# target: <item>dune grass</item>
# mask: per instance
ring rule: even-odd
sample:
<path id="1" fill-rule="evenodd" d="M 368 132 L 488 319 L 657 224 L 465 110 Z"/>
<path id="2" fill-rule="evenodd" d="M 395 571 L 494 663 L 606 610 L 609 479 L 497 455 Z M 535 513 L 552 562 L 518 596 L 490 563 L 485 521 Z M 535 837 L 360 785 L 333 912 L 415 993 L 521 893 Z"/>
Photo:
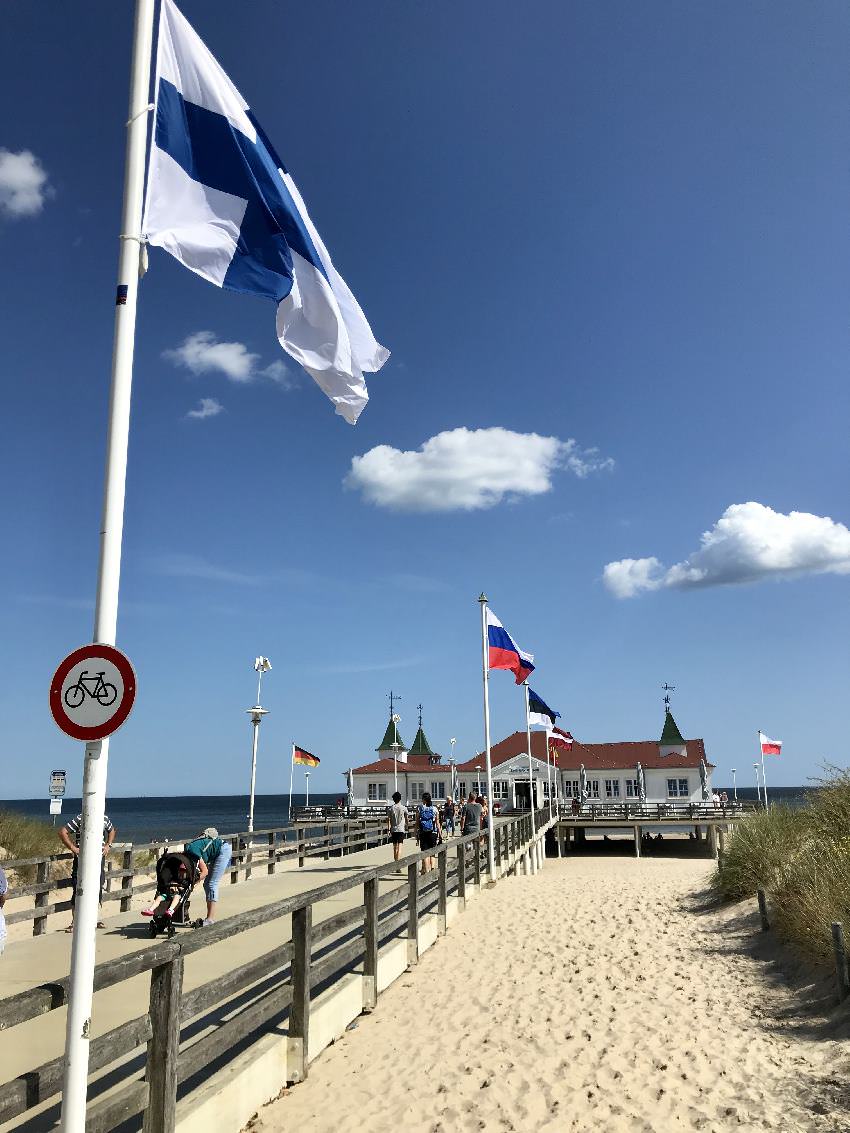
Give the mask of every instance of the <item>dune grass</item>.
<path id="1" fill-rule="evenodd" d="M 797 810 L 778 805 L 740 822 L 712 879 L 712 887 L 720 899 L 733 900 L 754 896 L 757 889 L 764 888 L 769 897 L 772 924 L 782 935 L 810 957 L 826 960 L 831 952 L 831 922 L 842 921 L 850 932 L 850 771 L 830 767 L 807 805 Z"/>
<path id="2" fill-rule="evenodd" d="M 54 828 L 52 824 L 43 820 L 24 816 L 11 811 L 0 810 L 0 843 L 10 859 L 24 859 L 58 853 L 65 850 L 58 838 L 58 827 Z"/>

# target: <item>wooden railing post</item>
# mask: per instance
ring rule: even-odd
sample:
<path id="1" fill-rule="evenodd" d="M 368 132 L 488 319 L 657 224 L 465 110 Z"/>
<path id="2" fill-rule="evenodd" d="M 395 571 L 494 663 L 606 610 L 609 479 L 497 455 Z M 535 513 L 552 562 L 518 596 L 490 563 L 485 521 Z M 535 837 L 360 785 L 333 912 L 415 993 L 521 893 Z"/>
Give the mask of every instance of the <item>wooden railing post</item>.
<path id="1" fill-rule="evenodd" d="M 125 895 L 121 897 L 119 906 L 120 912 L 126 912 L 130 910 L 133 895 L 134 883 L 134 878 L 133 874 L 135 859 L 135 852 L 133 846 L 128 850 L 124 850 L 122 857 L 122 870 L 126 871 L 130 871 L 128 876 L 124 876 L 121 880 L 121 888 L 125 891 Z"/>
<path id="2" fill-rule="evenodd" d="M 378 942 L 378 879 L 374 877 L 368 879 L 364 884 L 364 933 L 365 939 L 363 993 L 363 1011 L 370 1012 L 377 1006 Z"/>
<path id="3" fill-rule="evenodd" d="M 49 890 L 35 894 L 35 905 L 36 913 L 33 925 L 33 936 L 43 935 L 46 930 L 47 914 L 38 915 L 38 910 L 49 904 Z M 50 869 L 50 859 L 37 864 L 36 883 L 46 886 L 49 882 Z"/>
<path id="4" fill-rule="evenodd" d="M 247 851 L 246 858 L 245 881 L 250 880 L 252 873 L 253 849 L 254 836 L 252 832 L 248 832 L 244 844 Z"/>
<path id="5" fill-rule="evenodd" d="M 238 873 L 239 861 L 239 850 L 240 840 L 238 836 L 235 836 L 230 839 L 232 852 L 232 866 L 230 876 L 231 884 L 236 884 L 239 879 Z"/>
<path id="6" fill-rule="evenodd" d="M 473 844 L 473 873 L 474 883 L 479 890 L 481 885 L 481 850 L 480 843 L 477 839 Z"/>
<path id="7" fill-rule="evenodd" d="M 419 886 L 419 862 L 413 862 L 408 867 L 408 921 L 407 944 L 407 957 L 409 966 L 417 964 L 419 956 L 419 931 L 418 908 Z"/>
<path id="8" fill-rule="evenodd" d="M 445 935 L 447 926 L 447 848 L 445 845 L 438 850 L 438 932 Z"/>
<path id="9" fill-rule="evenodd" d="M 330 848 L 332 824 L 328 822 L 324 822 L 324 835 L 325 845 L 324 860 L 329 860 L 330 854 Z"/>
<path id="10" fill-rule="evenodd" d="M 850 983 L 848 983 L 848 964 L 842 922 L 833 922 L 831 926 L 838 990 L 838 1002 L 842 1002 L 850 993 Z"/>
<path id="11" fill-rule="evenodd" d="M 456 846 L 457 862 L 457 893 L 460 909 L 464 910 L 466 906 L 466 844 L 460 844 Z"/>
<path id="12" fill-rule="evenodd" d="M 276 868 L 276 833 L 273 831 L 268 834 L 268 856 L 269 860 L 267 868 L 268 875 L 274 875 Z"/>
<path id="13" fill-rule="evenodd" d="M 144 1117 L 143 1133 L 174 1133 L 176 1117 L 177 1064 L 180 1036 L 180 1002 L 183 981 L 184 959 L 180 955 L 176 959 L 152 969 L 151 976 L 149 1012 L 152 1036 L 148 1043 L 145 1075 L 149 1086 L 149 1098 Z"/>
<path id="14" fill-rule="evenodd" d="M 304 830 L 300 826 L 297 830 L 298 865 L 300 869 L 304 866 L 305 854 L 305 843 Z"/>
<path id="15" fill-rule="evenodd" d="M 292 1082 L 303 1082 L 308 1076 L 309 1042 L 311 946 L 312 924 L 312 906 L 308 905 L 292 912 L 292 998 L 290 1010 L 287 1050 L 288 1054 L 288 1080 Z"/>
<path id="16" fill-rule="evenodd" d="M 765 932 L 769 930 L 770 926 L 768 915 L 766 896 L 764 889 L 760 888 L 757 891 L 757 897 L 762 931 Z"/>

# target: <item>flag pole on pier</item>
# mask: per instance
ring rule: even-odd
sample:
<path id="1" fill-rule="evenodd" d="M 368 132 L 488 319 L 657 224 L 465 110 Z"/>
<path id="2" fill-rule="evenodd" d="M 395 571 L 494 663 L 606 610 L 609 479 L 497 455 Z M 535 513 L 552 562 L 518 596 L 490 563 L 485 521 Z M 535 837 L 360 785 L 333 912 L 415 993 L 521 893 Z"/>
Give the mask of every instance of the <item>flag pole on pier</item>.
<path id="1" fill-rule="evenodd" d="M 290 777 L 289 800 L 289 808 L 288 819 L 291 823 L 292 815 L 293 782 L 294 778 L 295 754 L 296 747 L 293 740 L 291 747 L 291 770 Z"/>
<path id="2" fill-rule="evenodd" d="M 127 129 L 124 195 L 121 221 L 103 507 L 93 642 L 114 645 L 116 639 L 137 298 L 142 252 L 141 224 L 148 125 L 154 0 L 136 0 Z M 64 1133 L 83 1133 L 85 1125 L 97 925 L 109 738 L 86 744 L 82 796 L 82 825 L 70 973 L 62 1095 L 61 1128 Z"/>
<path id="3" fill-rule="evenodd" d="M 479 597 L 481 614 L 484 719 L 485 757 L 487 784 L 487 795 L 491 808 L 493 803 L 489 703 L 489 657 L 487 615 L 487 597 L 483 592 Z M 487 843 L 489 881 L 494 881 L 494 817 L 491 812 L 488 820 Z"/>
<path id="4" fill-rule="evenodd" d="M 531 748 L 531 731 L 529 701 L 529 688 L 527 679 L 523 682 L 528 752 L 529 770 L 529 792 L 532 838 L 534 837 L 535 829 L 535 809 L 533 764 Z"/>

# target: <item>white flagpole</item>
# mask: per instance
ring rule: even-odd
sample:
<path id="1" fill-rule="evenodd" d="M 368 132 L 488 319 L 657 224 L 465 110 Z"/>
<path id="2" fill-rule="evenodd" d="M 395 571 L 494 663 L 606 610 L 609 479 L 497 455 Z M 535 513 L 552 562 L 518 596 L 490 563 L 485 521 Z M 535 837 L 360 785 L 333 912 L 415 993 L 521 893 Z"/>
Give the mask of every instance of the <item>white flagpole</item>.
<path id="1" fill-rule="evenodd" d="M 530 790 L 529 795 L 530 803 L 532 838 L 535 832 L 535 809 L 533 763 L 531 749 L 531 734 L 528 684 L 527 680 L 523 682 L 528 752 L 529 768 L 529 784 Z"/>
<path id="2" fill-rule="evenodd" d="M 549 803 L 550 821 L 553 816 L 553 790 L 551 769 L 552 759 L 549 743 L 551 733 L 547 727 L 545 734 L 545 746 L 547 765 L 547 782 L 549 793 Z"/>
<path id="3" fill-rule="evenodd" d="M 306 793 L 305 798 L 305 804 L 309 809 L 309 777 L 310 773 L 308 769 L 305 772 L 305 789 Z"/>
<path id="4" fill-rule="evenodd" d="M 291 747 L 291 771 L 290 778 L 289 801 L 289 814 L 288 819 L 290 823 L 292 820 L 292 807 L 293 789 L 294 765 L 295 745 L 293 740 Z"/>
<path id="5" fill-rule="evenodd" d="M 154 11 L 154 0 L 136 0 L 126 148 L 124 191 L 120 239 L 108 430 L 94 632 L 94 642 L 114 645 L 116 638 L 137 296 L 141 250 L 141 226 L 148 119 Z M 85 1127 L 96 932 L 99 898 L 109 739 L 86 744 L 82 797 L 82 826 L 70 974 L 62 1096 L 61 1130 L 65 1133 L 83 1133 Z"/>
<path id="6" fill-rule="evenodd" d="M 761 734 L 759 730 L 759 744 L 761 756 L 762 788 L 763 790 L 764 806 L 766 810 L 768 807 L 768 801 L 766 785 L 764 754 L 763 746 L 761 742 Z"/>
<path id="7" fill-rule="evenodd" d="M 757 792 L 757 800 L 760 805 L 762 801 L 760 782 L 759 777 L 759 766 L 756 761 L 753 765 L 755 773 Z"/>
<path id="8" fill-rule="evenodd" d="M 478 599 L 481 610 L 483 686 L 485 752 L 487 783 L 487 797 L 491 809 L 488 818 L 488 870 L 490 882 L 494 881 L 495 858 L 494 835 L 494 826 L 491 755 L 489 704 L 489 652 L 488 648 L 486 615 L 488 598 L 482 593 Z"/>

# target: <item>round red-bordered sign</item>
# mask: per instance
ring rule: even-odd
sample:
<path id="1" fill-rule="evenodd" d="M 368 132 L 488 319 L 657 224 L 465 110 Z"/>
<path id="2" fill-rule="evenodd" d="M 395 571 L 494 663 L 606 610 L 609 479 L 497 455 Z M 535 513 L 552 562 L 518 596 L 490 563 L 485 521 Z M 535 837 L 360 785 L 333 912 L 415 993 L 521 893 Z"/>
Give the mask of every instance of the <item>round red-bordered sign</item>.
<path id="1" fill-rule="evenodd" d="M 59 728 L 74 739 L 92 741 L 105 738 L 122 726 L 132 709 L 136 693 L 136 676 L 129 659 L 115 647 L 103 644 L 90 644 L 73 651 L 59 665 L 51 681 L 49 699 L 51 713 Z"/>

